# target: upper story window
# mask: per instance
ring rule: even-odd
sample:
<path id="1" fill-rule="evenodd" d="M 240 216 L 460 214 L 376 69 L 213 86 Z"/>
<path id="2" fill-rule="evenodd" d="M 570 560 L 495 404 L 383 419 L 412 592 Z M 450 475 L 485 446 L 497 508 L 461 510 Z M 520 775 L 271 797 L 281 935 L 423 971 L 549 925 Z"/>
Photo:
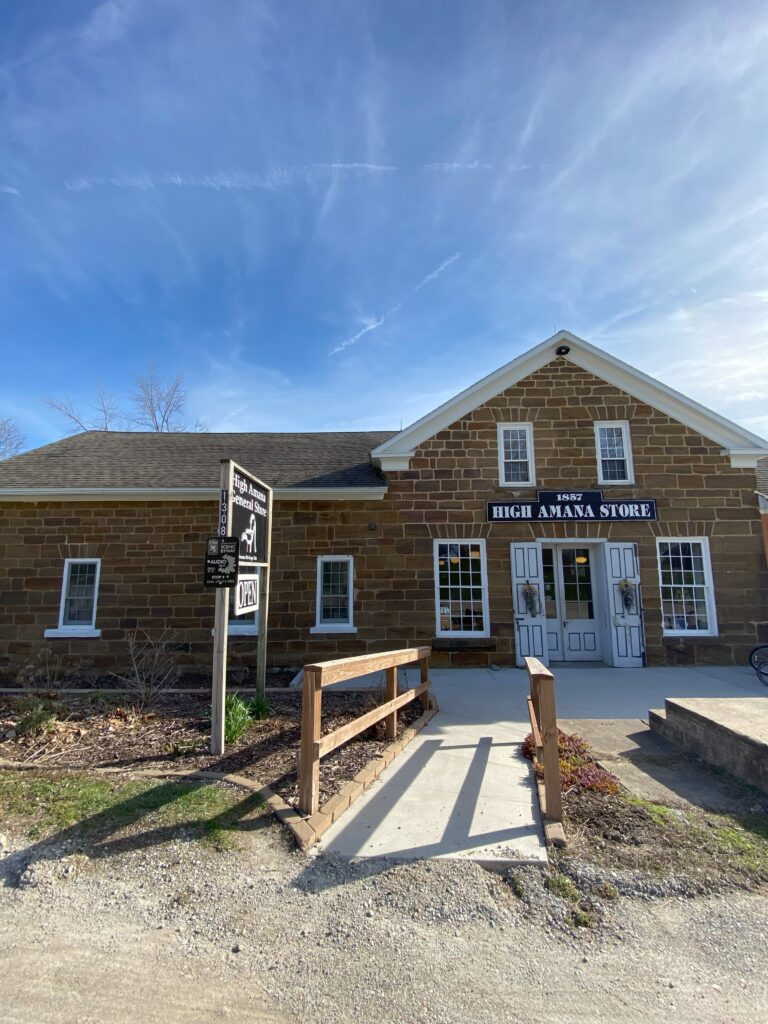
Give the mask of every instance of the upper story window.
<path id="1" fill-rule="evenodd" d="M 100 573 L 100 559 L 65 559 L 58 625 L 57 629 L 49 629 L 44 632 L 45 637 L 68 636 L 100 636 L 100 631 L 96 629 L 96 614 Z"/>
<path id="2" fill-rule="evenodd" d="M 353 620 L 354 588 L 354 569 L 352 556 L 319 556 L 317 565 L 316 624 L 311 631 L 320 633 L 337 632 L 357 632 Z"/>
<path id="3" fill-rule="evenodd" d="M 687 538 L 665 539 L 657 538 L 657 546 L 663 628 L 664 635 L 671 636 L 698 635 L 717 635 L 717 628 L 712 575 L 708 542 L 707 538 Z"/>
<path id="4" fill-rule="evenodd" d="M 595 433 L 598 474 L 598 483 L 603 484 L 625 484 L 634 482 L 634 478 L 629 428 L 629 423 L 625 421 L 595 422 Z"/>
<path id="5" fill-rule="evenodd" d="M 531 423 L 498 424 L 499 481 L 501 486 L 518 487 L 535 485 L 535 474 L 533 440 L 533 427 Z"/>

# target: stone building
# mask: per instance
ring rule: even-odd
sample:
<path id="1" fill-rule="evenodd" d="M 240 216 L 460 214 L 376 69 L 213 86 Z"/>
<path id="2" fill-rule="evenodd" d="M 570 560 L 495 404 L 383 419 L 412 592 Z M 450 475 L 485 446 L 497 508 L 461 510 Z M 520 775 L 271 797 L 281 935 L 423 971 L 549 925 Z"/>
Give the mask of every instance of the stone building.
<path id="1" fill-rule="evenodd" d="M 768 443 L 569 333 L 561 331 L 400 432 L 296 434 L 196 434 L 84 433 L 0 463 L 0 674 L 10 675 L 39 651 L 54 651 L 70 664 L 105 672 L 122 663 L 130 630 L 171 631 L 180 662 L 191 672 L 210 672 L 214 594 L 201 583 L 204 542 L 217 528 L 219 460 L 230 457 L 274 488 L 272 587 L 268 621 L 268 663 L 283 666 L 419 643 L 432 644 L 435 664 L 512 665 L 529 653 L 548 661 L 584 661 L 631 667 L 648 664 L 743 663 L 765 627 L 768 586 L 755 475 L 757 459 L 768 454 Z M 230 618 L 231 663 L 253 664 L 259 614 Z"/>

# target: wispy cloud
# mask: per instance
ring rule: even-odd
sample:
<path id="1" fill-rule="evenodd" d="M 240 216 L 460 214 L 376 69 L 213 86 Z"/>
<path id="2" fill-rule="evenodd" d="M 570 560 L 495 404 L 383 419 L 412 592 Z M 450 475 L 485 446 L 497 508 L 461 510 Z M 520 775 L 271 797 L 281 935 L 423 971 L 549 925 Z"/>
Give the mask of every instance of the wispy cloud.
<path id="1" fill-rule="evenodd" d="M 363 316 L 360 321 L 362 326 L 357 332 L 346 339 L 330 351 L 328 355 L 335 355 L 358 343 L 365 335 L 379 328 L 393 315 L 403 307 L 405 300 L 402 300 L 378 317 Z M 461 252 L 457 252 L 443 262 L 436 268 L 428 274 L 412 288 L 412 294 L 419 291 L 428 284 L 436 279 L 461 256 Z"/>
<path id="2" fill-rule="evenodd" d="M 108 0 L 95 8 L 80 30 L 80 37 L 85 44 L 94 47 L 103 47 L 116 42 L 125 35 L 131 25 L 138 6 L 136 0 Z"/>
<path id="3" fill-rule="evenodd" d="M 418 284 L 414 286 L 413 291 L 416 292 L 420 290 L 428 284 L 439 277 L 445 270 L 458 260 L 461 256 L 461 252 L 456 252 L 423 278 Z"/>
<path id="4" fill-rule="evenodd" d="M 493 165 L 489 163 L 485 163 L 475 160 L 467 163 L 455 162 L 443 162 L 429 163 L 424 166 L 426 170 L 439 171 L 454 173 L 469 170 L 493 170 Z"/>
<path id="5" fill-rule="evenodd" d="M 263 190 L 272 191 L 299 183 L 307 183 L 320 178 L 345 174 L 359 176 L 382 174 L 398 170 L 395 166 L 360 162 L 338 162 L 272 167 L 263 172 L 233 171 L 202 175 L 194 175 L 176 172 L 117 176 L 93 176 L 76 178 L 65 183 L 65 188 L 74 192 L 88 191 L 100 188 L 110 188 L 144 190 L 166 187 L 210 189 L 216 191 L 240 191 Z"/>
<path id="6" fill-rule="evenodd" d="M 5 194 L 20 197 L 20 193 L 18 189 L 12 186 L 6 185 L 0 185 L 0 194 Z"/>

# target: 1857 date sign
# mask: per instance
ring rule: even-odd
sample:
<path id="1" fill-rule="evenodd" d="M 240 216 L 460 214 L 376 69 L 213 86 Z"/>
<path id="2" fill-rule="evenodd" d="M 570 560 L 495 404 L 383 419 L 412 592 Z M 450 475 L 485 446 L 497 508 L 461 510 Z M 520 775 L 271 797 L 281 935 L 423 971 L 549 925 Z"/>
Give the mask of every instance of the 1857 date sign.
<path id="1" fill-rule="evenodd" d="M 238 537 L 209 537 L 206 542 L 204 570 L 204 585 L 211 587 L 230 587 L 236 584 L 238 573 Z"/>
<path id="2" fill-rule="evenodd" d="M 658 517 L 656 501 L 651 498 L 605 498 L 601 490 L 581 491 L 571 490 L 557 491 L 538 490 L 536 501 L 493 501 L 487 503 L 487 522 L 514 521 L 533 521 L 588 520 L 608 522 L 637 521 L 656 521 Z"/>

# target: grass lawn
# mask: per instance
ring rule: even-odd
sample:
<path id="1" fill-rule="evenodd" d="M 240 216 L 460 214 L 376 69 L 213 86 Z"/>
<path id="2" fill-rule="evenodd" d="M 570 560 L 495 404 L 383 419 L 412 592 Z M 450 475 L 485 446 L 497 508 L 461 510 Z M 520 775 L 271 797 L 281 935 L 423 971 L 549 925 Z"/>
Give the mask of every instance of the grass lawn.
<path id="1" fill-rule="evenodd" d="M 143 833 L 157 841 L 180 837 L 208 842 L 220 849 L 237 847 L 239 833 L 253 828 L 264 813 L 264 805 L 252 794 L 218 783 L 110 779 L 91 774 L 26 771 L 0 771 L 0 817 L 5 827 L 35 840 L 45 839 L 57 834 L 76 835 L 89 844 L 138 836 Z"/>

